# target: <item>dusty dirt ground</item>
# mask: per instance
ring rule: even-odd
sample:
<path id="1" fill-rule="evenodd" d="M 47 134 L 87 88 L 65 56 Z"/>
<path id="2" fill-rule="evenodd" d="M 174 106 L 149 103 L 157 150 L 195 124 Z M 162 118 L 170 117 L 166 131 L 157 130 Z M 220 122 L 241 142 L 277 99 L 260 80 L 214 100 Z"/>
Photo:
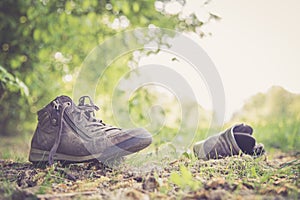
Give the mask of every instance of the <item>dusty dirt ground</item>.
<path id="1" fill-rule="evenodd" d="M 54 166 L 40 166 L 29 163 L 19 163 L 8 160 L 0 160 L 0 199 L 146 199 L 263 199 L 300 199 L 300 185 L 299 181 L 300 167 L 300 152 L 286 154 L 280 153 L 270 159 L 266 156 L 257 160 L 247 156 L 239 157 L 231 157 L 223 159 L 206 161 L 194 160 L 184 157 L 170 162 L 161 170 L 153 170 L 146 172 L 139 172 L 130 168 L 130 166 L 122 165 L 118 169 L 107 167 L 97 162 L 63 165 L 59 163 Z M 172 174 L 177 174 L 180 179 L 178 184 L 174 178 Z M 190 172 L 185 175 L 181 169 L 181 165 Z"/>

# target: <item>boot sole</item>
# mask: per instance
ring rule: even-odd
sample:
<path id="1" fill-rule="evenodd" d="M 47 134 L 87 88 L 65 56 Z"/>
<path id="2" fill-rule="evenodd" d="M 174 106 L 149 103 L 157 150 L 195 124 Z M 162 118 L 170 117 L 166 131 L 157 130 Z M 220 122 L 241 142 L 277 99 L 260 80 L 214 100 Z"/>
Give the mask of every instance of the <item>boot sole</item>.
<path id="1" fill-rule="evenodd" d="M 144 139 L 134 137 L 120 143 L 116 145 L 110 147 L 106 149 L 102 152 L 97 154 L 92 154 L 84 156 L 78 156 L 70 155 L 59 153 L 56 152 L 54 156 L 54 160 L 59 161 L 65 161 L 73 163 L 80 162 L 87 162 L 95 160 L 98 160 L 104 163 L 107 162 L 111 162 L 111 161 L 119 158 L 139 151 L 145 148 L 150 145 L 152 141 L 151 136 L 150 137 L 142 138 Z M 34 163 L 43 162 L 47 162 L 48 160 L 49 155 L 49 151 L 42 150 L 34 148 L 31 148 L 29 157 L 29 161 Z"/>

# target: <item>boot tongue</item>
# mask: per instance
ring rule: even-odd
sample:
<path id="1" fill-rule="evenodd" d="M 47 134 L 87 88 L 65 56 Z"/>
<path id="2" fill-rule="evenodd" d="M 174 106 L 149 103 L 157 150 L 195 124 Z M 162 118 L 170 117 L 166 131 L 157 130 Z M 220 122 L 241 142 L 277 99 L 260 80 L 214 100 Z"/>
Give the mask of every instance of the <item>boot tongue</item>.
<path id="1" fill-rule="evenodd" d="M 62 103 L 69 102 L 73 104 L 73 102 L 71 98 L 67 96 L 63 95 L 58 97 L 55 99 Z"/>

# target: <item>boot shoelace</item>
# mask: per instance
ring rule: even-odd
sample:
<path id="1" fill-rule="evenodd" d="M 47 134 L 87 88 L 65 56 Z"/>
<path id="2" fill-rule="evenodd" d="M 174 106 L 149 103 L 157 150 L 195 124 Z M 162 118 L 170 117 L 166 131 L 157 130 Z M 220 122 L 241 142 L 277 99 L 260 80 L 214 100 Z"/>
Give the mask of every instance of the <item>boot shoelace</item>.
<path id="1" fill-rule="evenodd" d="M 85 126 L 91 132 L 97 132 L 104 133 L 111 130 L 122 130 L 119 128 L 107 125 L 101 120 L 96 119 L 95 116 L 95 111 L 98 111 L 99 109 L 93 102 L 89 96 L 83 96 L 79 99 L 79 103 L 77 107 L 80 111 L 80 116 L 79 118 L 85 117 L 90 123 L 89 124 Z M 71 102 L 65 102 L 61 105 L 58 101 L 53 101 L 54 107 L 54 109 L 59 110 L 61 106 L 61 110 L 59 118 L 59 131 L 54 144 L 51 149 L 49 153 L 48 162 L 51 166 L 54 162 L 54 158 L 53 158 L 57 150 L 60 143 L 61 137 L 64 118 L 63 116 L 67 107 L 71 106 Z M 85 104 L 85 99 L 88 98 L 90 102 L 90 104 Z M 83 119 L 79 119 L 80 122 Z"/>
<path id="2" fill-rule="evenodd" d="M 63 116 L 64 113 L 66 108 L 72 104 L 70 102 L 66 102 L 61 106 L 62 108 L 62 110 L 60 114 L 59 121 L 59 131 L 57 136 L 55 140 L 55 142 L 51 149 L 49 153 L 48 162 L 51 166 L 52 165 L 54 161 L 53 157 L 56 152 L 60 142 L 62 130 Z M 54 104 L 54 108 L 58 110 L 60 105 L 60 104 L 54 101 L 55 102 Z"/>
<path id="3" fill-rule="evenodd" d="M 100 131 L 103 133 L 110 130 L 119 130 L 121 129 L 110 125 L 105 124 L 100 118 L 100 120 L 95 118 L 95 111 L 98 111 L 99 109 L 93 102 L 89 96 L 82 96 L 79 100 L 78 108 L 80 109 L 80 118 L 85 117 L 90 123 L 85 126 L 85 128 L 87 128 L 92 134 L 93 132 L 97 133 Z M 85 104 L 85 100 L 86 98 L 89 99 L 90 104 Z"/>

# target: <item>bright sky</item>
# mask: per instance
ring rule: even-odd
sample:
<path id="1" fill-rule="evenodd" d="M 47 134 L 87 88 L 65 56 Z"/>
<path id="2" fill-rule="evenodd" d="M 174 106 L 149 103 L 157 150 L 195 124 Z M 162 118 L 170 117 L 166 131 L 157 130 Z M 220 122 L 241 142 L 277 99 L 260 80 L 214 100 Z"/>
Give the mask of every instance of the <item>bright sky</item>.
<path id="1" fill-rule="evenodd" d="M 230 119 L 231 115 L 240 108 L 249 97 L 259 92 L 266 92 L 272 85 L 279 85 L 292 92 L 300 93 L 300 83 L 299 79 L 300 71 L 300 28 L 299 24 L 300 16 L 300 0 L 289 0 L 285 1 L 275 0 L 214 0 L 208 5 L 207 10 L 222 17 L 221 21 L 210 24 L 203 29 L 210 32 L 214 35 L 201 39 L 194 37 L 192 38 L 200 44 L 213 61 L 222 79 L 225 92 L 226 104 L 226 111 L 225 116 L 226 120 Z M 204 82 L 200 80 L 200 91 L 198 96 L 200 104 L 206 108 L 210 109 L 211 105 L 211 101 Z M 143 62 L 148 63 L 154 60 L 160 60 L 161 64 L 165 59 L 170 61 L 171 55 L 157 55 L 156 59 L 150 57 Z M 199 0 L 188 0 L 190 9 L 198 10 Z M 194 78 L 191 72 L 187 77 L 192 82 L 191 84 L 198 87 L 199 85 L 193 81 Z M 171 65 L 176 68 L 174 61 L 172 64 L 165 63 L 166 66 Z M 183 75 L 187 72 L 180 71 Z"/>
<path id="2" fill-rule="evenodd" d="M 203 47 L 214 62 L 221 76 L 225 90 L 227 106 L 227 118 L 236 110 L 243 105 L 243 102 L 252 95 L 258 92 L 264 92 L 273 85 L 278 85 L 282 86 L 291 92 L 300 93 L 300 82 L 299 78 L 300 72 L 300 28 L 299 24 L 300 16 L 300 1 L 296 0 L 288 0 L 284 1 L 276 0 L 224 0 L 213 0 L 209 6 L 209 10 L 220 15 L 223 19 L 219 22 L 211 25 L 206 28 L 211 31 L 213 35 L 200 41 Z"/>

